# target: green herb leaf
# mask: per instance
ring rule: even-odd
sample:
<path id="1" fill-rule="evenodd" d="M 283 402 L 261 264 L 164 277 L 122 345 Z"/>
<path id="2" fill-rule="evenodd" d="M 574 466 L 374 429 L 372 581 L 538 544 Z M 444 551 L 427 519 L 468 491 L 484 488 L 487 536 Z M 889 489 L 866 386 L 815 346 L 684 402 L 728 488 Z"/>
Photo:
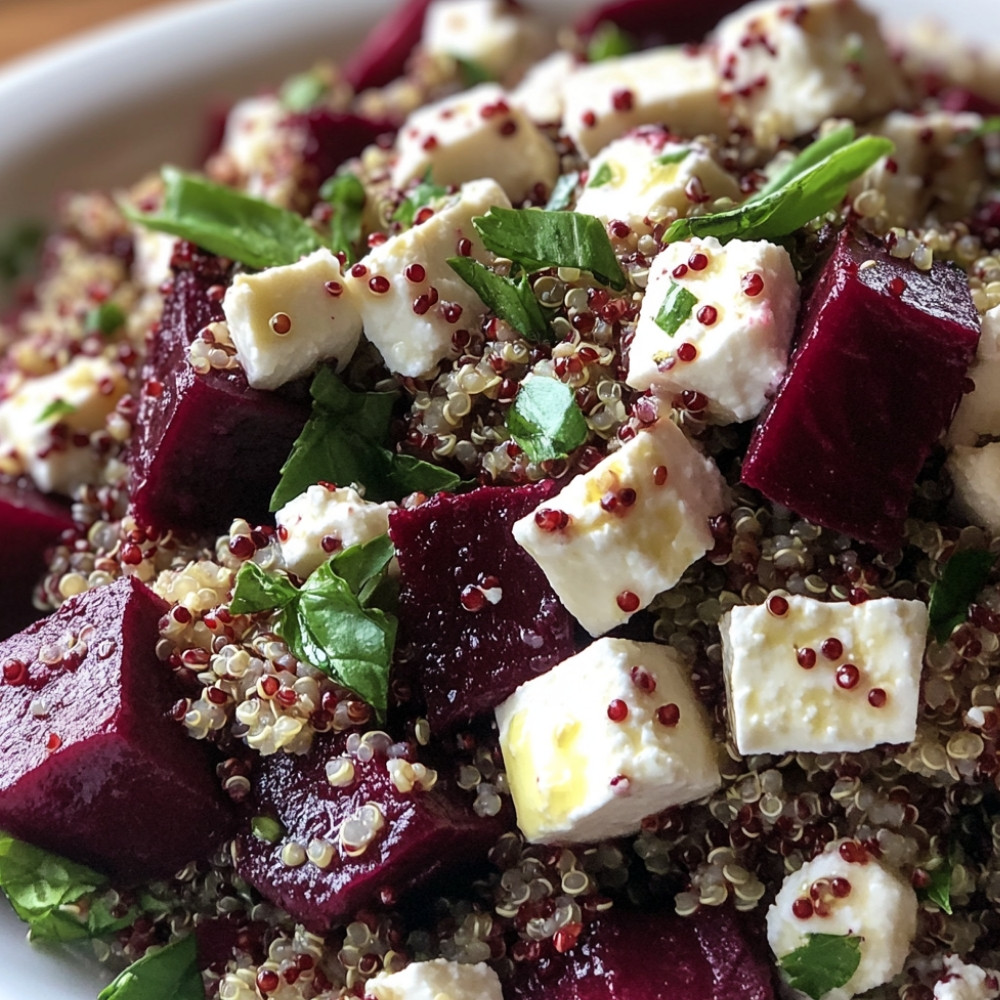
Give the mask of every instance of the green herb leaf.
<path id="1" fill-rule="evenodd" d="M 562 175 L 556 181 L 546 207 L 546 211 L 561 211 L 566 209 L 572 201 L 575 191 L 580 179 L 580 174 L 578 170 Z"/>
<path id="2" fill-rule="evenodd" d="M 449 265 L 479 296 L 484 303 L 496 316 L 505 321 L 526 339 L 533 342 L 547 339 L 549 330 L 547 320 L 526 275 L 517 280 L 499 275 L 474 259 L 465 257 L 454 257 L 447 260 Z"/>
<path id="3" fill-rule="evenodd" d="M 6 230 L 0 239 L 0 284 L 7 284 L 16 280 L 30 271 L 35 262 L 45 235 L 45 230 L 41 225 L 33 222 L 24 222 L 15 225 Z"/>
<path id="4" fill-rule="evenodd" d="M 636 46 L 632 37 L 611 21 L 606 21 L 599 24 L 589 40 L 587 48 L 587 60 L 592 63 L 619 57 L 633 52 Z"/>
<path id="5" fill-rule="evenodd" d="M 362 221 L 366 198 L 366 193 L 363 185 L 356 175 L 346 172 L 329 178 L 320 188 L 320 197 L 332 206 L 333 212 L 331 223 L 331 245 L 333 250 L 345 253 L 348 263 L 354 263 L 358 259 L 362 233 Z"/>
<path id="6" fill-rule="evenodd" d="M 563 458 L 585 442 L 588 431 L 587 424 L 570 388 L 557 379 L 540 376 L 534 376 L 523 382 L 507 415 L 507 427 L 511 435 L 532 461 L 539 463 L 544 461 Z"/>
<path id="7" fill-rule="evenodd" d="M 656 325 L 669 336 L 674 336 L 677 331 L 690 316 L 699 299 L 688 290 L 671 280 L 670 287 L 655 318 Z"/>
<path id="8" fill-rule="evenodd" d="M 258 839 L 273 844 L 280 842 L 286 832 L 283 826 L 278 820 L 266 815 L 258 815 L 251 818 L 251 833 Z"/>
<path id="9" fill-rule="evenodd" d="M 424 207 L 433 207 L 448 194 L 447 188 L 434 184 L 430 179 L 430 170 L 424 178 L 416 185 L 396 210 L 392 217 L 392 221 L 399 222 L 405 229 L 413 226 L 418 211 Z"/>
<path id="10" fill-rule="evenodd" d="M 853 142 L 855 135 L 854 125 L 847 124 L 831 132 L 824 137 L 813 142 L 803 150 L 770 180 L 763 188 L 747 199 L 747 204 L 759 201 L 784 187 L 820 163 L 829 156 Z"/>
<path id="11" fill-rule="evenodd" d="M 779 240 L 841 204 L 851 183 L 880 158 L 891 153 L 895 147 L 889 139 L 867 136 L 838 147 L 817 162 L 810 146 L 801 155 L 810 166 L 797 172 L 778 187 L 769 184 L 765 190 L 737 207 L 718 213 L 676 220 L 667 231 L 663 241 L 668 243 L 695 237 L 715 237 L 724 242 L 735 238 L 748 239 Z M 798 159 L 782 175 L 790 173 Z M 831 136 L 819 142 L 826 144 Z"/>
<path id="12" fill-rule="evenodd" d="M 395 553 L 394 546 L 388 535 L 383 535 L 366 543 L 354 545 L 333 555 L 329 563 L 334 572 L 340 577 L 345 580 L 362 605 L 367 605 L 386 571 Z"/>
<path id="13" fill-rule="evenodd" d="M 204 1000 L 205 996 L 203 981 L 197 965 L 197 946 L 194 934 L 177 940 L 162 948 L 150 951 L 119 974 L 114 981 L 99 994 L 98 1000 Z"/>
<path id="14" fill-rule="evenodd" d="M 784 972 L 790 985 L 817 1000 L 831 990 L 845 985 L 855 973 L 860 963 L 861 937 L 823 934 L 809 934 L 805 945 L 779 959 L 779 965 Z"/>
<path id="15" fill-rule="evenodd" d="M 285 578 L 268 573 L 254 562 L 244 562 L 237 574 L 230 609 L 234 614 L 250 614 L 276 608 L 282 608 L 293 602 L 298 597 L 298 589 Z"/>
<path id="16" fill-rule="evenodd" d="M 88 311 L 84 319 L 84 331 L 89 334 L 98 333 L 107 337 L 116 332 L 124 326 L 126 319 L 126 314 L 120 305 L 111 301 L 106 301 Z"/>
<path id="17" fill-rule="evenodd" d="M 126 205 L 121 206 L 124 214 L 135 223 L 188 240 L 210 252 L 259 269 L 290 264 L 323 246 L 320 237 L 305 219 L 296 214 L 235 190 L 168 166 L 163 168 L 162 175 L 165 187 L 162 206 L 157 212 L 145 213 Z"/>
<path id="18" fill-rule="evenodd" d="M 458 56 L 453 56 L 458 69 L 464 88 L 469 88 L 484 83 L 494 81 L 494 76 L 482 64 L 477 61 Z"/>
<path id="19" fill-rule="evenodd" d="M 924 888 L 918 891 L 919 896 L 932 902 L 945 913 L 951 915 L 953 911 L 950 898 L 953 869 L 953 861 L 949 858 L 943 860 L 941 865 L 929 871 L 930 883 Z"/>
<path id="20" fill-rule="evenodd" d="M 692 149 L 689 146 L 684 148 L 665 153 L 656 158 L 656 164 L 663 166 L 677 164 L 684 161 L 690 154 Z"/>
<path id="21" fill-rule="evenodd" d="M 309 71 L 289 77 L 280 89 L 279 98 L 283 106 L 290 111 L 299 113 L 307 111 L 322 102 L 329 92 L 329 85 L 320 72 L 314 71 Z"/>
<path id="22" fill-rule="evenodd" d="M 43 423 L 55 417 L 58 418 L 77 412 L 77 407 L 61 399 L 57 398 L 48 403 L 43 409 L 37 418 L 35 423 Z"/>
<path id="23" fill-rule="evenodd" d="M 513 260 L 530 272 L 550 267 L 572 267 L 588 271 L 601 282 L 617 290 L 624 290 L 626 283 L 603 223 L 596 217 L 580 213 L 534 209 L 511 209 L 492 207 L 485 216 L 475 217 L 473 223 L 488 249 L 499 255 Z"/>
<path id="24" fill-rule="evenodd" d="M 609 163 L 605 162 L 600 167 L 596 173 L 590 180 L 587 186 L 590 188 L 605 186 L 613 180 L 613 172 Z"/>
<path id="25" fill-rule="evenodd" d="M 964 550 L 953 554 L 945 566 L 940 578 L 933 584 L 930 591 L 929 614 L 930 629 L 938 642 L 945 642 L 955 627 L 966 620 L 969 607 L 985 584 L 995 560 L 994 554 L 981 550 Z"/>
<path id="26" fill-rule="evenodd" d="M 29 924 L 29 935 L 34 940 L 71 941 L 107 935 L 131 924 L 136 918 L 135 911 L 113 916 L 98 895 L 107 885 L 107 877 L 91 869 L 16 839 L 5 833 L 0 833 L 0 888 L 6 894 L 19 918 Z"/>

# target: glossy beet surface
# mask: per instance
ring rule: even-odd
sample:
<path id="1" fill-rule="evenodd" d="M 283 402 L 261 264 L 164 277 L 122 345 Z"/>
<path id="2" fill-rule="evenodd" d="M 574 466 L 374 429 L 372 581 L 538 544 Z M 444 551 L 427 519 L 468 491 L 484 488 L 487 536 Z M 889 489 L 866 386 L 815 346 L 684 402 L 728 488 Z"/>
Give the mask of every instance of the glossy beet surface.
<path id="1" fill-rule="evenodd" d="M 471 867 L 481 863 L 503 828 L 498 820 L 477 817 L 471 808 L 470 793 L 456 791 L 443 775 L 430 790 L 400 791 L 393 782 L 381 749 L 368 759 L 348 749 L 349 734 L 318 736 L 308 754 L 300 757 L 280 753 L 260 759 L 255 778 L 252 814 L 278 819 L 286 835 L 273 844 L 244 829 L 237 838 L 237 872 L 264 895 L 311 928 L 324 928 L 353 916 L 361 908 L 378 905 L 384 892 L 397 900 L 416 887 L 446 878 L 458 878 Z M 385 824 L 358 856 L 350 856 L 338 836 L 342 824 L 368 803 L 378 806 Z M 311 861 L 289 866 L 282 858 L 283 849 L 292 842 L 305 846 L 317 840 L 333 844 L 332 860 L 322 869 Z M 348 783 L 334 787 L 328 778 L 326 763 L 343 757 L 348 759 L 354 775 Z"/>
<path id="2" fill-rule="evenodd" d="M 573 654 L 573 618 L 564 610 L 535 561 L 512 539 L 512 524 L 558 490 L 555 481 L 520 488 L 484 487 L 460 496 L 441 496 L 413 510 L 398 510 L 390 516 L 390 535 L 396 547 L 401 570 L 399 674 L 422 691 L 432 727 L 446 727 L 486 712 L 505 699 L 517 686 Z"/>
<path id="3" fill-rule="evenodd" d="M 188 344 L 204 326 L 223 317 L 220 304 L 208 291 L 219 284 L 220 276 L 181 269 L 176 275 L 144 370 L 139 419 L 130 462 L 132 511 L 139 524 L 163 530 L 180 527 L 214 531 L 225 529 L 236 515 L 260 522 L 268 518 L 269 498 L 279 478 L 280 469 L 309 414 L 306 406 L 249 387 L 242 371 L 213 370 L 204 376 L 196 374 L 187 360 Z"/>
<path id="4" fill-rule="evenodd" d="M 925 459 L 950 421 L 962 394 L 966 371 L 975 354 L 981 325 L 963 273 L 942 262 L 925 273 L 906 261 L 892 258 L 876 240 L 843 232 L 804 310 L 798 346 L 776 397 L 756 427 L 743 468 L 743 481 L 812 521 L 885 549 L 899 543 L 915 480 Z"/>
<path id="5" fill-rule="evenodd" d="M 170 670 L 154 656 L 159 618 L 167 606 L 142 584 L 129 577 L 66 602 L 61 609 L 0 645 L 0 827 L 23 839 L 129 881 L 171 874 L 188 861 L 206 856 L 231 829 L 231 814 L 220 794 L 205 746 L 190 739 L 169 713 L 177 698 Z"/>
<path id="6" fill-rule="evenodd" d="M 575 29 L 584 37 L 589 37 L 601 23 L 611 23 L 628 33 L 642 49 L 658 45 L 700 42 L 707 33 L 713 29 L 720 19 L 743 5 L 744 0 L 708 0 L 708 2 L 692 3 L 687 0 L 612 0 L 592 8 L 576 22 Z"/>
<path id="7" fill-rule="evenodd" d="M 384 86 L 402 74 L 408 57 L 420 40 L 425 16 L 431 0 L 406 0 L 379 21 L 360 47 L 344 66 L 344 76 L 357 91 L 372 87 Z"/>
<path id="8" fill-rule="evenodd" d="M 30 488 L 19 489 L 12 485 L 0 483 L 0 535 L 4 556 L 0 564 L 0 638 L 6 638 L 40 616 L 32 605 L 32 589 L 44 571 L 46 548 L 56 543 L 63 531 L 72 529 L 73 522 L 68 508 Z"/>

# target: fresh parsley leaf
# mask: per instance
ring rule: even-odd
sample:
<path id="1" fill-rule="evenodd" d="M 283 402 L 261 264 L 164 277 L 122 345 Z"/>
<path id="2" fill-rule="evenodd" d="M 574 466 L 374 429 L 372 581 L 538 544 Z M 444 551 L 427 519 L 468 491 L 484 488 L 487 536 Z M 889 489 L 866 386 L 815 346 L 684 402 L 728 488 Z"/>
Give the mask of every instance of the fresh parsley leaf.
<path id="1" fill-rule="evenodd" d="M 669 336 L 674 336 L 677 331 L 690 316 L 698 300 L 695 295 L 672 280 L 668 291 L 655 318 L 656 325 Z"/>
<path id="2" fill-rule="evenodd" d="M 33 266 L 45 235 L 45 230 L 41 225 L 33 222 L 24 222 L 7 229 L 0 239 L 0 284 L 10 283 L 26 274 Z"/>
<path id="3" fill-rule="evenodd" d="M 357 262 L 362 233 L 362 220 L 366 199 L 364 186 L 357 176 L 348 171 L 329 178 L 320 188 L 320 197 L 332 206 L 333 212 L 331 223 L 331 245 L 333 250 L 345 253 L 348 264 Z"/>
<path id="4" fill-rule="evenodd" d="M 619 57 L 633 52 L 636 46 L 632 37 L 613 22 L 605 21 L 599 24 L 589 40 L 586 53 L 588 61 L 592 63 Z"/>
<path id="5" fill-rule="evenodd" d="M 534 209 L 510 209 L 493 206 L 485 216 L 474 217 L 473 223 L 488 249 L 521 265 L 526 271 L 531 272 L 550 267 L 572 267 L 591 272 L 597 280 L 619 291 L 626 287 L 626 280 L 618 262 L 603 223 L 596 217 L 580 213 Z"/>
<path id="6" fill-rule="evenodd" d="M 76 412 L 77 407 L 61 399 L 57 398 L 48 403 L 43 409 L 37 418 L 35 423 L 43 423 L 54 417 L 59 418 Z"/>
<path id="7" fill-rule="evenodd" d="M 204 984 L 197 964 L 197 948 L 195 935 L 191 934 L 175 941 L 162 948 L 151 950 L 119 974 L 114 981 L 99 994 L 98 1000 L 205 1000 Z"/>
<path id="8" fill-rule="evenodd" d="M 298 597 L 298 589 L 286 578 L 267 573 L 258 565 L 252 562 L 245 562 L 236 578 L 230 609 L 235 614 L 247 614 L 284 607 L 293 602 Z"/>
<path id="9" fill-rule="evenodd" d="M 945 913 L 951 915 L 953 911 L 950 897 L 953 869 L 953 861 L 949 858 L 943 860 L 941 865 L 929 871 L 930 883 L 924 888 L 918 891 L 919 896 L 932 902 Z"/>
<path id="10" fill-rule="evenodd" d="M 190 241 L 212 253 L 261 269 L 293 263 L 322 246 L 319 235 L 305 219 L 295 213 L 173 167 L 163 167 L 164 196 L 161 207 L 155 212 L 145 213 L 123 204 L 122 211 L 134 223 Z"/>
<path id="11" fill-rule="evenodd" d="M 463 87 L 468 88 L 484 83 L 494 81 L 494 76 L 482 64 L 477 61 L 458 56 L 453 56 L 462 81 Z"/>
<path id="12" fill-rule="evenodd" d="M 122 307 L 113 301 L 106 301 L 86 312 L 84 320 L 84 329 L 87 334 L 99 333 L 104 336 L 108 336 L 118 331 L 125 324 L 126 315 Z"/>
<path id="13" fill-rule="evenodd" d="M 580 179 L 580 174 L 578 170 L 562 175 L 556 181 L 546 207 L 547 211 L 561 211 L 566 209 L 572 201 L 575 191 Z"/>
<path id="14" fill-rule="evenodd" d="M 588 430 L 585 418 L 576 401 L 572 390 L 559 380 L 542 376 L 534 376 L 523 382 L 507 415 L 507 427 L 512 437 L 533 462 L 537 463 L 565 457 L 586 440 Z"/>
<path id="15" fill-rule="evenodd" d="M 674 150 L 663 154 L 656 158 L 656 164 L 663 166 L 677 164 L 686 159 L 691 152 L 691 147 Z"/>
<path id="16" fill-rule="evenodd" d="M 810 146 L 780 176 L 780 187 L 771 182 L 764 190 L 737 207 L 722 212 L 676 220 L 667 231 L 663 241 L 668 243 L 695 237 L 717 237 L 722 243 L 735 238 L 777 241 L 836 207 L 844 200 L 849 184 L 882 157 L 890 154 L 895 148 L 890 140 L 874 136 L 867 136 L 839 146 L 817 161 Z M 803 169 L 796 168 L 796 162 L 809 164 Z M 826 144 L 833 137 L 828 137 L 819 143 Z"/>
<path id="17" fill-rule="evenodd" d="M 991 552 L 980 550 L 963 550 L 953 554 L 945 566 L 940 577 L 930 588 L 929 621 L 931 631 L 938 642 L 945 642 L 955 627 L 966 620 L 969 607 L 985 584 L 996 557 Z"/>
<path id="18" fill-rule="evenodd" d="M 72 941 L 110 934 L 131 924 L 137 915 L 134 911 L 114 916 L 98 896 L 109 883 L 105 876 L 81 865 L 0 832 L 0 887 L 7 896 L 19 918 L 29 924 L 29 935 L 34 940 Z"/>
<path id="19" fill-rule="evenodd" d="M 454 257 L 446 260 L 450 267 L 475 291 L 490 310 L 528 340 L 534 342 L 546 339 L 548 334 L 548 322 L 534 293 L 529 279 L 525 274 L 518 280 L 499 275 L 474 259 L 466 257 Z"/>
<path id="20" fill-rule="evenodd" d="M 790 985 L 817 1000 L 831 990 L 845 985 L 855 973 L 860 963 L 861 937 L 824 934 L 808 934 L 806 944 L 779 959 L 779 965 L 785 974 Z"/>
<path id="21" fill-rule="evenodd" d="M 409 228 L 413 226 L 416 216 L 421 208 L 433 205 L 448 194 L 447 188 L 434 184 L 430 179 L 430 170 L 424 178 L 413 188 L 396 210 L 392 217 L 392 221 L 399 222 L 403 228 Z"/>
<path id="22" fill-rule="evenodd" d="M 279 92 L 279 98 L 283 106 L 290 111 L 299 113 L 308 111 L 323 101 L 329 92 L 329 86 L 322 73 L 314 70 L 294 75 L 286 80 Z"/>
<path id="23" fill-rule="evenodd" d="M 320 368 L 312 383 L 313 408 L 310 416 L 281 471 L 281 477 L 271 499 L 271 510 L 275 511 L 315 483 L 325 481 L 346 485 L 353 483 L 365 484 L 367 498 L 376 501 L 397 500 L 414 491 L 430 493 L 457 489 L 461 484 L 461 478 L 447 470 L 410 456 L 397 454 L 388 447 L 392 410 L 398 398 L 396 393 L 353 393 L 329 368 Z"/>
<path id="24" fill-rule="evenodd" d="M 587 186 L 590 188 L 605 186 L 613 180 L 613 172 L 609 163 L 605 162 L 600 167 L 596 173 L 590 180 Z"/>

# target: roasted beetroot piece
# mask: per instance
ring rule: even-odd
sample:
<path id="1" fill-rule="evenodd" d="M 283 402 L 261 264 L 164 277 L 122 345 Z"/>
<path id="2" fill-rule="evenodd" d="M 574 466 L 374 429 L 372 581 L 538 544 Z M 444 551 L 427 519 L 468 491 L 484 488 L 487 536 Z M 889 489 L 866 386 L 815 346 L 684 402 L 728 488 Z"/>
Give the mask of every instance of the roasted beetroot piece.
<path id="1" fill-rule="evenodd" d="M 814 522 L 886 550 L 899 543 L 914 483 L 931 449 L 949 423 L 962 394 L 966 371 L 977 350 L 980 322 L 964 274 L 943 262 L 926 272 L 890 256 L 879 241 L 844 230 L 804 309 L 798 346 L 778 392 L 754 431 L 742 472 L 742 481 Z"/>
<path id="2" fill-rule="evenodd" d="M 58 611 L 0 644 L 0 827 L 20 838 L 130 882 L 171 874 L 186 862 L 206 856 L 232 829 L 232 816 L 218 788 L 206 746 L 191 739 L 170 713 L 178 697 L 170 670 L 154 654 L 164 602 L 132 577 L 68 600 Z"/>
<path id="3" fill-rule="evenodd" d="M 250 388 L 242 371 L 214 369 L 203 375 L 195 372 L 188 360 L 188 344 L 202 328 L 223 316 L 216 292 L 219 276 L 182 269 L 176 274 L 144 370 L 138 426 L 130 459 L 132 513 L 140 525 L 161 530 L 180 528 L 223 530 L 236 515 L 263 522 L 281 468 L 308 416 L 308 406 Z"/>
<path id="4" fill-rule="evenodd" d="M 404 71 L 407 60 L 421 38 L 425 16 L 430 0 L 408 0 L 384 16 L 373 29 L 357 51 L 344 65 L 344 76 L 357 91 L 368 88 L 384 86 L 400 76 Z"/>
<path id="5" fill-rule="evenodd" d="M 388 760 L 386 735 L 352 733 L 319 735 L 308 753 L 302 756 L 279 753 L 262 758 L 255 775 L 251 825 L 237 836 L 237 873 L 308 927 L 320 930 L 348 918 L 362 908 L 400 899 L 412 890 L 479 866 L 504 827 L 500 820 L 476 816 L 467 793 L 459 792 L 443 772 L 439 777 L 418 768 L 416 775 L 402 759 Z"/>
<path id="6" fill-rule="evenodd" d="M 612 0 L 593 8 L 578 19 L 574 26 L 577 34 L 588 39 L 602 23 L 611 23 L 631 36 L 641 49 L 658 45 L 699 43 L 721 18 L 742 6 L 745 0 L 710 0 L 704 3 L 691 3 L 686 0 Z"/>
<path id="7" fill-rule="evenodd" d="M 423 693 L 428 720 L 434 728 L 445 728 L 468 720 L 500 703 L 520 684 L 573 654 L 573 619 L 558 600 L 536 562 L 513 540 L 511 525 L 559 489 L 554 480 L 526 487 L 483 487 L 462 495 L 441 495 L 414 510 L 397 510 L 390 515 L 390 535 L 395 545 L 401 570 L 397 675 Z"/>
<path id="8" fill-rule="evenodd" d="M 40 616 L 32 605 L 32 589 L 44 571 L 46 549 L 56 543 L 63 532 L 74 528 L 69 508 L 28 487 L 21 488 L 0 482 L 0 537 L 3 543 L 4 558 L 0 563 L 0 638 L 6 638 Z"/>
<path id="9" fill-rule="evenodd" d="M 613 907 L 585 929 L 573 950 L 518 967 L 505 993 L 507 1000 L 599 1000 L 774 1000 L 766 949 L 752 948 L 736 915 L 727 907 L 706 907 L 691 917 L 680 917 L 670 911 L 652 914 Z"/>
<path id="10" fill-rule="evenodd" d="M 987 117 L 1000 115 L 1000 105 L 991 99 L 961 87 L 948 87 L 937 94 L 937 100 L 942 110 L 954 112 L 970 112 Z"/>

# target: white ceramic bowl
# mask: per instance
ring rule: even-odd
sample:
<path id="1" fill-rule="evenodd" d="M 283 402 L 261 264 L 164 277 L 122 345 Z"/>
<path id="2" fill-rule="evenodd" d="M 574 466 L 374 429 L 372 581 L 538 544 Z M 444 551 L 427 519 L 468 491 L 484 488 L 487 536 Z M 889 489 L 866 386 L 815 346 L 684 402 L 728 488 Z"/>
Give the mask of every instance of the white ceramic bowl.
<path id="1" fill-rule="evenodd" d="M 46 215 L 56 194 L 67 189 L 107 188 L 128 182 L 165 161 L 194 164 L 200 145 L 205 110 L 213 103 L 271 85 L 316 59 L 351 52 L 371 24 L 394 6 L 395 0 L 281 0 L 204 0 L 135 17 L 14 63 L 0 73 L 0 233 L 13 221 Z M 0 1000 L 93 1000 L 110 976 L 82 950 L 31 947 L 25 941 L 25 927 L 0 900 Z M 1000 4 L 995 0 L 954 0 L 946 6 L 938 0 L 866 0 L 889 19 L 931 16 L 970 39 L 1000 39 Z M 587 0 L 534 0 L 532 6 L 553 18 L 587 7 Z"/>

